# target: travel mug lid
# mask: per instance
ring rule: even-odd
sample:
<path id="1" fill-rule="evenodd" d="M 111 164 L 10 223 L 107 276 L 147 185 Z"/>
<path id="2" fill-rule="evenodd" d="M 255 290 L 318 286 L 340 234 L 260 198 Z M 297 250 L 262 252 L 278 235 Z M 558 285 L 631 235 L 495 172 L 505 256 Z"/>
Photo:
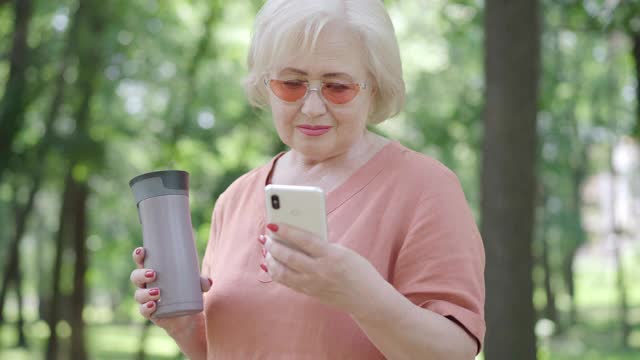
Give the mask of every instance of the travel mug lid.
<path id="1" fill-rule="evenodd" d="M 181 195 L 188 196 L 188 190 L 189 176 L 188 172 L 179 170 L 165 170 L 147 173 L 139 175 L 130 180 L 129 184 L 133 192 L 137 204 L 146 199 L 159 196 L 170 195 Z"/>

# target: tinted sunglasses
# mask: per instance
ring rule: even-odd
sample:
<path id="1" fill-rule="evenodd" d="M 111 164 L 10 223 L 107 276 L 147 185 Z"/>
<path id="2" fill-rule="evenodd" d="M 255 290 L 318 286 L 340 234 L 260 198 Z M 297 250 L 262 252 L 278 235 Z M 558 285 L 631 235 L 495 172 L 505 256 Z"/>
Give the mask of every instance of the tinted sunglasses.
<path id="1" fill-rule="evenodd" d="M 323 99 L 333 104 L 339 105 L 348 103 L 356 97 L 360 91 L 366 89 L 366 83 L 344 83 L 332 81 L 313 81 L 321 83 L 320 87 L 310 87 L 310 81 L 302 80 L 292 80 L 264 79 L 265 85 L 269 87 L 275 96 L 286 102 L 293 103 L 300 101 L 306 98 L 311 91 L 317 91 Z"/>

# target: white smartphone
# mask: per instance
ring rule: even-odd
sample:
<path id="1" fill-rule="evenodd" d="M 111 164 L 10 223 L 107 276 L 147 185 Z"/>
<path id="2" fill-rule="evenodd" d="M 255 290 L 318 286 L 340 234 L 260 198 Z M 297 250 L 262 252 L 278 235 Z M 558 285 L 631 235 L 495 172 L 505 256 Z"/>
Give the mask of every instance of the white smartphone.
<path id="1" fill-rule="evenodd" d="M 327 232 L 325 202 L 325 195 L 321 188 L 306 186 L 277 185 L 266 185 L 265 191 L 267 223 L 284 223 L 305 230 L 314 234 L 324 241 L 328 241 L 327 236 Z"/>

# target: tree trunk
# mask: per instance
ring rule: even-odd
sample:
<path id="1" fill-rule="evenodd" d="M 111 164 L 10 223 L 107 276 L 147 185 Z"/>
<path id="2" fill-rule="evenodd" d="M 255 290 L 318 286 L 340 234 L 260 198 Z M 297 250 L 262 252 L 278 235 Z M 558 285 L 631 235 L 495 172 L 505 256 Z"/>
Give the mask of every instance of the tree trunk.
<path id="1" fill-rule="evenodd" d="M 549 198 L 548 193 L 548 188 L 543 184 L 539 184 L 539 191 L 537 195 L 537 205 L 538 211 L 537 216 L 539 224 L 535 227 L 539 230 L 539 236 L 535 239 L 540 243 L 540 248 L 535 247 L 537 251 L 534 254 L 534 266 L 540 266 L 543 271 L 543 282 L 542 286 L 545 292 L 545 306 L 538 314 L 537 319 L 544 318 L 551 320 L 556 324 L 556 331 L 559 330 L 559 321 L 555 292 L 552 282 L 553 274 L 553 269 L 550 263 L 549 254 L 550 242 L 548 230 L 550 226 L 549 216 L 547 207 L 547 203 Z"/>
<path id="2" fill-rule="evenodd" d="M 563 260 L 563 277 L 564 281 L 570 301 L 570 309 L 568 322 L 568 326 L 572 326 L 578 323 L 578 315 L 576 302 L 575 297 L 575 290 L 574 273 L 573 269 L 576 252 L 576 248 L 574 251 L 568 252 Z"/>
<path id="3" fill-rule="evenodd" d="M 33 208 L 35 195 L 37 194 L 44 175 L 44 167 L 42 163 L 49 151 L 53 135 L 53 128 L 61 106 L 65 87 L 64 74 L 67 69 L 72 46 L 77 36 L 78 20 L 78 9 L 73 17 L 72 23 L 69 29 L 56 78 L 54 90 L 45 121 L 45 130 L 42 139 L 38 144 L 32 156 L 27 156 L 29 163 L 29 172 L 30 176 L 33 180 L 33 184 L 30 192 L 29 199 L 23 210 L 16 220 L 16 225 L 15 236 L 10 249 L 9 256 L 10 260 L 4 273 L 5 277 L 0 295 L 0 323 L 2 323 L 2 315 L 5 302 L 6 290 L 8 283 L 7 276 L 13 276 L 15 267 L 15 262 L 20 255 L 18 251 L 20 242 L 26 228 L 26 223 Z"/>
<path id="4" fill-rule="evenodd" d="M 485 11 L 485 64 L 486 88 L 485 129 L 483 144 L 482 191 L 482 232 L 486 249 L 486 293 L 487 297 L 486 308 L 487 332 L 485 351 L 485 360 L 515 359 L 524 360 L 536 360 L 536 341 L 534 333 L 535 312 L 532 299 L 533 286 L 532 275 L 532 245 L 536 186 L 535 171 L 536 145 L 536 126 L 540 49 L 540 33 L 538 0 L 487 0 Z"/>
<path id="5" fill-rule="evenodd" d="M 9 279 L 14 275 L 17 259 L 19 256 L 19 244 L 26 229 L 26 223 L 33 208 L 35 196 L 39 190 L 44 174 L 44 168 L 42 162 L 49 151 L 53 135 L 53 128 L 61 106 L 65 87 L 64 74 L 67 68 L 67 64 L 70 50 L 70 46 L 68 45 L 63 53 L 59 70 L 57 75 L 54 92 L 45 121 L 45 130 L 42 139 L 38 144 L 32 156 L 27 156 L 29 163 L 29 173 L 33 180 L 33 184 L 29 194 L 28 200 L 23 209 L 16 218 L 16 222 L 15 235 L 9 253 L 9 261 L 5 269 L 3 286 L 0 292 L 0 324 L 4 318 L 2 316 L 5 302 L 5 298 Z M 69 33 L 69 39 L 74 37 L 73 33 Z M 76 29 L 75 24 L 71 29 Z"/>
<path id="6" fill-rule="evenodd" d="M 14 191 L 13 207 L 14 211 L 14 218 L 17 224 L 15 231 L 16 231 L 9 254 L 10 258 L 5 271 L 2 287 L 0 294 L 0 314 L 2 314 L 7 292 L 10 285 L 13 285 L 15 290 L 18 308 L 18 320 L 16 325 L 16 329 L 18 334 L 18 342 L 17 346 L 25 348 L 27 346 L 26 337 L 24 331 L 24 319 L 23 304 L 24 300 L 22 294 L 22 279 L 20 269 L 19 256 L 15 255 L 19 253 L 19 240 L 22 236 L 18 235 L 24 227 L 24 216 L 18 204 L 17 196 L 15 195 L 16 191 Z M 32 193 L 29 199 L 32 201 Z M 0 323 L 4 319 L 0 318 Z"/>
<path id="7" fill-rule="evenodd" d="M 7 253 L 7 262 L 3 274 L 3 278 L 2 287 L 0 290 L 0 325 L 4 325 L 4 306 L 6 301 L 6 297 L 8 293 L 10 285 L 12 285 L 15 275 L 17 271 L 17 263 L 16 254 L 18 253 L 18 249 L 19 243 L 14 238 Z"/>
<path id="8" fill-rule="evenodd" d="M 16 293 L 18 308 L 18 320 L 16 326 L 18 334 L 18 347 L 27 348 L 27 343 L 26 338 L 24 330 L 24 315 L 23 304 L 24 302 L 22 290 L 22 275 L 21 275 L 19 258 L 17 258 L 16 271 L 14 277 L 14 285 Z"/>
<path id="9" fill-rule="evenodd" d="M 85 325 L 83 319 L 83 311 L 85 306 L 86 292 L 85 278 L 89 260 L 86 246 L 87 228 L 87 205 L 90 194 L 88 183 L 90 174 L 83 178 L 69 177 L 72 194 L 71 198 L 72 204 L 69 214 L 69 220 L 71 236 L 75 256 L 73 290 L 71 297 L 70 315 L 69 320 L 71 327 L 70 360 L 82 360 L 87 358 L 87 353 L 85 341 Z M 86 5 L 88 10 L 83 29 L 78 42 L 78 73 L 77 90 L 80 100 L 75 113 L 76 130 L 74 135 L 81 139 L 90 139 L 89 132 L 91 120 L 91 103 L 96 89 L 102 61 L 101 47 L 95 43 L 100 40 L 104 29 L 105 19 L 103 2 L 95 1 L 83 1 L 81 6 Z M 88 155 L 85 150 L 74 148 L 68 170 L 71 175 L 76 165 L 81 164 L 89 165 Z M 94 151 L 99 147 L 94 143 L 89 143 L 88 151 Z"/>
<path id="10" fill-rule="evenodd" d="M 88 262 L 86 245 L 87 225 L 86 219 L 87 209 L 87 201 L 89 194 L 89 190 L 88 185 L 84 182 L 79 183 L 73 180 L 72 187 L 74 195 L 73 198 L 73 244 L 75 254 L 74 285 L 74 290 L 71 296 L 71 303 L 70 324 L 72 329 L 71 338 L 71 360 L 83 360 L 87 358 L 87 354 L 85 346 L 85 326 L 82 316 L 85 303 L 85 276 Z"/>
<path id="11" fill-rule="evenodd" d="M 57 324 L 60 318 L 60 307 L 61 299 L 60 282 L 62 266 L 62 258 L 65 246 L 65 240 L 68 236 L 69 228 L 68 224 L 70 208 L 73 202 L 71 185 L 72 179 L 71 171 L 68 171 L 65 180 L 65 186 L 62 197 L 59 218 L 58 228 L 56 236 L 55 256 L 52 277 L 52 293 L 50 306 L 46 320 L 50 333 L 45 354 L 45 360 L 56 360 L 58 357 L 59 341 L 56 329 Z"/>
<path id="12" fill-rule="evenodd" d="M 3 174 L 6 169 L 9 165 L 12 152 L 12 146 L 16 135 L 24 124 L 24 108 L 26 88 L 26 72 L 28 61 L 28 51 L 27 38 L 32 9 L 32 5 L 31 0 L 14 0 L 15 8 L 15 21 L 12 46 L 10 55 L 9 78 L 6 84 L 4 94 L 0 102 L 0 181 L 2 180 Z"/>
<path id="13" fill-rule="evenodd" d="M 559 325 L 558 313 L 555 298 L 555 292 L 552 285 L 552 269 L 549 260 L 549 240 L 547 228 L 548 228 L 548 223 L 546 219 L 547 214 L 546 209 L 542 215 L 545 219 L 543 222 L 543 226 L 541 238 L 542 246 L 542 252 L 541 259 L 544 272 L 544 286 L 546 298 L 545 309 L 544 313 L 546 318 L 552 321 L 557 325 Z"/>
<path id="14" fill-rule="evenodd" d="M 582 145 L 577 144 L 579 140 L 575 140 L 576 147 L 581 147 L 578 161 L 576 161 L 572 172 L 573 182 L 572 192 L 571 211 L 573 219 L 573 226 L 571 248 L 569 248 L 564 258 L 563 269 L 563 276 L 567 289 L 570 300 L 569 325 L 571 326 L 577 324 L 577 306 L 575 298 L 575 294 L 574 273 L 573 268 L 576 254 L 579 248 L 586 240 L 586 235 L 583 227 L 582 214 L 582 207 L 583 203 L 582 199 L 581 190 L 584 181 L 588 160 L 588 150 L 590 145 L 586 143 Z M 573 117 L 574 131 L 574 136 L 578 136 L 577 126 L 575 117 Z"/>
<path id="15" fill-rule="evenodd" d="M 70 324 L 72 329 L 70 354 L 72 360 L 81 360 L 87 358 L 85 345 L 85 327 L 82 315 L 84 309 L 86 288 L 85 277 L 88 266 L 88 255 L 86 247 L 87 227 L 86 217 L 87 213 L 87 203 L 89 195 L 88 178 L 77 180 L 70 176 L 73 203 L 70 213 L 72 217 L 69 222 L 73 228 L 71 237 L 73 242 L 73 248 L 75 256 L 73 291 L 71 298 Z M 77 133 L 82 137 L 88 137 L 88 125 L 90 118 L 90 104 L 93 96 L 96 73 L 96 59 L 92 59 L 93 64 L 84 63 L 80 60 L 81 73 L 79 77 L 80 91 L 83 95 L 82 100 L 76 114 Z M 71 173 L 78 162 L 72 161 L 69 166 L 69 173 Z"/>
<path id="16" fill-rule="evenodd" d="M 146 341 L 148 337 L 150 327 L 151 327 L 152 323 L 150 320 L 146 320 L 142 328 L 141 335 L 140 335 L 138 352 L 136 356 L 136 360 L 145 360 L 146 356 Z"/>
<path id="17" fill-rule="evenodd" d="M 53 134 L 53 126 L 58 117 L 59 112 L 62 105 L 65 91 L 65 84 L 64 75 L 68 69 L 71 58 L 75 50 L 75 46 L 79 32 L 79 23 L 81 18 L 86 10 L 86 6 L 84 1 L 79 1 L 72 17 L 71 24 L 65 36 L 65 42 L 57 72 L 54 92 L 48 107 L 47 116 L 45 120 L 45 134 L 36 151 L 36 155 L 35 159 L 40 160 L 45 159 L 50 147 Z M 48 298 L 41 286 L 40 293 L 40 317 L 46 320 L 51 316 L 52 298 Z M 38 172 L 38 178 L 43 176 L 44 167 L 40 165 L 35 167 Z M 42 257 L 42 254 L 37 255 Z"/>
<path id="18" fill-rule="evenodd" d="M 4 319 L 2 315 L 4 310 L 5 301 L 9 286 L 13 280 L 19 277 L 19 255 L 20 243 L 26 229 L 26 225 L 28 216 L 34 205 L 35 196 L 37 193 L 40 186 L 40 179 L 36 178 L 30 190 L 28 199 L 26 205 L 21 209 L 16 209 L 15 226 L 14 235 L 8 255 L 8 261 L 4 272 L 2 289 L 0 291 L 0 323 L 1 325 Z M 19 285 L 14 282 L 15 287 Z"/>

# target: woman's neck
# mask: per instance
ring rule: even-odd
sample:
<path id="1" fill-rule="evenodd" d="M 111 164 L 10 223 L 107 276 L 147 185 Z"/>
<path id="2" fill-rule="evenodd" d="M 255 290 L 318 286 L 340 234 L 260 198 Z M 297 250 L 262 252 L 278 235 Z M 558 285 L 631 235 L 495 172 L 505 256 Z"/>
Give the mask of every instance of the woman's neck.
<path id="1" fill-rule="evenodd" d="M 303 185 L 317 186 L 328 192 L 332 190 L 344 182 L 352 174 L 376 154 L 390 140 L 367 131 L 348 151 L 327 159 L 320 161 L 308 158 L 293 149 L 284 155 L 277 161 L 272 180 L 274 184 Z"/>
<path id="2" fill-rule="evenodd" d="M 318 171 L 343 168 L 359 162 L 370 154 L 375 149 L 380 137 L 368 131 L 366 131 L 355 144 L 350 147 L 347 151 L 321 160 L 310 158 L 292 148 L 287 155 L 287 162 L 292 168 L 297 169 L 306 173 Z"/>

